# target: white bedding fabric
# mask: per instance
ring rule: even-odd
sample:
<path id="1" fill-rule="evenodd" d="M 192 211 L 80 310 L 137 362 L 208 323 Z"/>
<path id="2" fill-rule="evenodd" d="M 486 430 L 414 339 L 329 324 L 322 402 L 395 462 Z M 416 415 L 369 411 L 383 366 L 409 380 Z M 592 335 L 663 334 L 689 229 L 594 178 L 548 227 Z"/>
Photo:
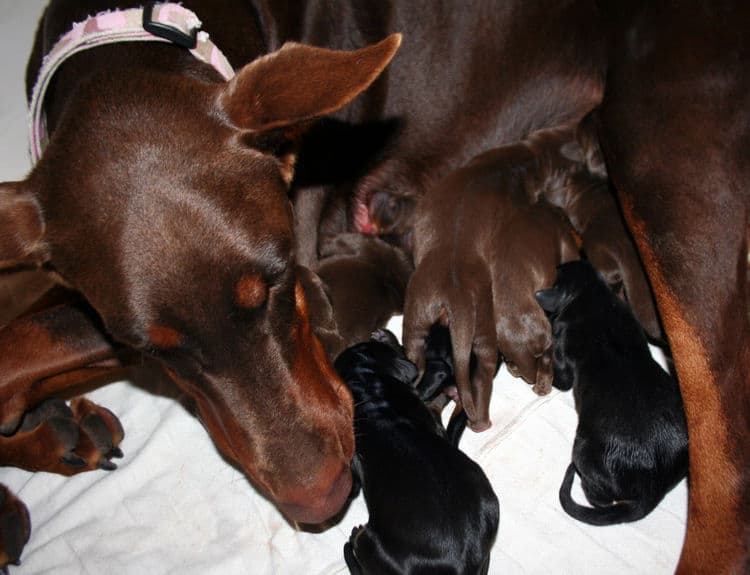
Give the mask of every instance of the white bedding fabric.
<path id="1" fill-rule="evenodd" d="M 121 447 L 125 454 L 116 472 L 93 471 L 70 478 L 0 467 L 0 481 L 16 492 L 31 510 L 32 538 L 24 550 L 21 567 L 11 569 L 11 574 L 118 574 L 207 573 L 220 575 L 240 573 L 309 575 L 347 573 L 341 550 L 353 526 L 367 522 L 367 512 L 361 496 L 338 525 L 321 534 L 296 532 L 249 484 L 241 474 L 221 459 L 202 426 L 175 399 L 149 392 L 128 382 L 118 382 L 91 392 L 88 396 L 117 413 L 127 433 Z M 686 481 L 681 483 L 650 516 L 637 523 L 611 527 L 591 527 L 572 520 L 561 509 L 556 495 L 570 456 L 577 419 L 571 393 L 554 392 L 543 399 L 534 395 L 528 386 L 502 369 L 495 381 L 491 411 L 493 427 L 481 435 L 466 431 L 461 447 L 485 469 L 500 499 L 501 522 L 489 569 L 492 574 L 658 574 L 674 572 L 683 539 L 687 504 Z M 0 64 L 3 80 L 0 84 L 0 181 L 22 178 L 28 168 L 23 72 L 37 18 L 45 2 L 0 0 L 3 17 L 0 21 Z M 394 318 L 390 327 L 400 335 L 400 318 Z M 583 499 L 577 482 L 573 493 Z"/>

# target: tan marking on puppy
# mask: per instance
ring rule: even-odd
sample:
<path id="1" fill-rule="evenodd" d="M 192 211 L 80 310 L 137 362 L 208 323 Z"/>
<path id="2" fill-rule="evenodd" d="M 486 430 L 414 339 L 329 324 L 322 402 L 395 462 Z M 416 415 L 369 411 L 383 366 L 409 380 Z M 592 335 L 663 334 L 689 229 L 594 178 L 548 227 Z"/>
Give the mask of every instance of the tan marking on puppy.
<path id="1" fill-rule="evenodd" d="M 235 287 L 235 296 L 236 302 L 240 307 L 248 309 L 256 308 L 263 304 L 266 300 L 268 295 L 268 285 L 260 274 L 254 273 L 245 275 L 238 281 Z"/>

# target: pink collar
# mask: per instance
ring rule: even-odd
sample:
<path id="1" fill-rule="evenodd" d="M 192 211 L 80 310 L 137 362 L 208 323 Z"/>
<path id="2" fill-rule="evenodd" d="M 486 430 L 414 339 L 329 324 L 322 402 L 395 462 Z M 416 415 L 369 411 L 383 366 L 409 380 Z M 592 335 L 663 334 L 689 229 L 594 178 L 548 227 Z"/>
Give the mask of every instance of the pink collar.
<path id="1" fill-rule="evenodd" d="M 144 8 L 103 12 L 73 25 L 72 29 L 61 37 L 44 59 L 32 94 L 30 106 L 30 150 L 32 165 L 38 161 L 47 142 L 47 137 L 43 106 L 45 94 L 51 79 L 59 66 L 70 57 L 79 52 L 102 45 L 120 42 L 141 41 L 171 42 L 186 48 L 199 60 L 212 65 L 226 81 L 234 76 L 234 70 L 226 58 L 210 39 L 207 33 L 199 30 L 201 23 L 195 13 L 175 3 L 151 3 Z"/>

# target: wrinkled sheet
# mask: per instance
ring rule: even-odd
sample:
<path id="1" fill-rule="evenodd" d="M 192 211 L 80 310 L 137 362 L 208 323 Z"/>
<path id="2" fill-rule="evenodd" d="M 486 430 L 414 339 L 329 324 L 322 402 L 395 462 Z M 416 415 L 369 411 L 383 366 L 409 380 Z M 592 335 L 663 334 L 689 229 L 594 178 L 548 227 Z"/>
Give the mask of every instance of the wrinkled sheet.
<path id="1" fill-rule="evenodd" d="M 266 500 L 259 496 L 243 476 L 220 457 L 200 423 L 182 406 L 175 388 L 123 381 L 97 389 L 87 396 L 117 413 L 126 431 L 118 470 L 89 472 L 70 478 L 0 467 L 0 478 L 30 507 L 33 535 L 23 554 L 21 567 L 11 569 L 12 574 L 159 574 L 164 573 L 322 575 L 347 573 L 341 550 L 353 526 L 367 522 L 367 511 L 360 496 L 337 525 L 319 534 L 295 531 Z M 570 456 L 577 418 L 571 394 L 554 391 L 547 397 L 536 397 L 525 383 L 511 377 L 503 367 L 495 380 L 491 410 L 493 428 L 479 435 L 467 430 L 460 446 L 485 469 L 499 497 L 501 510 L 500 529 L 491 559 L 491 574 L 666 574 L 674 571 L 684 535 L 687 501 L 686 481 L 673 490 L 650 516 L 633 524 L 609 527 L 591 527 L 570 519 L 559 506 L 557 492 Z M 0 21 L 0 70 L 0 181 L 22 178 L 28 168 L 23 72 L 37 18 L 44 3 L 40 0 L 2 1 L 3 17 Z M 394 318 L 390 327 L 400 336 L 400 318 Z M 576 481 L 574 493 L 580 501 L 583 496 Z"/>

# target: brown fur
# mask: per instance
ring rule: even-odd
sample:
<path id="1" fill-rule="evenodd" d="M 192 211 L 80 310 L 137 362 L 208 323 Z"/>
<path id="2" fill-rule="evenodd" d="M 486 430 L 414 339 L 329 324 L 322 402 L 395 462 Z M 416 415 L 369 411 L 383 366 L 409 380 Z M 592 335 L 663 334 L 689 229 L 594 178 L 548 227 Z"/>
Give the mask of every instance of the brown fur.
<path id="1" fill-rule="evenodd" d="M 611 8 L 613 54 L 607 89 L 598 120 L 606 164 L 651 282 L 674 359 L 684 401 L 689 431 L 690 491 L 687 533 L 677 573 L 744 573 L 750 569 L 748 530 L 750 523 L 750 403 L 750 324 L 747 295 L 748 219 L 750 196 L 747 185 L 750 165 L 746 151 L 748 136 L 747 96 L 750 86 L 742 62 L 750 47 L 745 31 L 750 25 L 750 7 L 745 3 L 692 3 L 683 11 L 642 2 Z"/>
<path id="2" fill-rule="evenodd" d="M 611 288 L 627 301 L 649 336 L 655 340 L 663 337 L 652 293 L 634 242 L 626 227 L 608 178 L 606 168 L 597 139 L 593 116 L 589 114 L 577 127 L 571 125 L 540 130 L 532 134 L 524 141 L 530 153 L 538 158 L 535 163 L 537 170 L 529 175 L 527 191 L 534 201 L 541 197 L 564 211 L 581 239 L 581 248 L 586 257 L 605 278 Z"/>
<path id="3" fill-rule="evenodd" d="M 534 297 L 535 291 L 553 285 L 557 264 L 579 257 L 573 231 L 562 216 L 540 201 L 533 205 L 526 192 L 528 174 L 537 158 L 526 154 L 525 146 L 520 144 L 501 147 L 481 155 L 437 185 L 417 206 L 415 221 L 415 272 L 409 285 L 404 313 L 404 344 L 421 366 L 424 341 L 433 323 L 444 322 L 450 328 L 453 345 L 456 382 L 460 397 L 474 427 L 480 429 L 489 424 L 488 407 L 492 380 L 500 352 L 514 375 L 522 377 L 539 393 L 549 393 L 552 384 L 551 347 L 552 343 L 549 323 Z M 476 368 L 470 370 L 470 355 L 476 355 Z M 518 163 L 525 156 L 525 164 Z"/>
<path id="4" fill-rule="evenodd" d="M 687 534 L 679 572 L 739 573 L 748 571 L 750 435 L 750 321 L 747 316 L 748 170 L 747 153 L 747 76 L 742 69 L 748 52 L 746 29 L 750 28 L 750 8 L 744 2 L 691 2 L 665 6 L 647 1 L 495 2 L 480 0 L 436 5 L 428 0 L 378 2 L 372 9 L 357 3 L 298 5 L 257 0 L 214 12 L 207 3 L 185 2 L 199 12 L 205 26 L 237 66 L 290 40 L 335 48 L 355 48 L 380 39 L 393 30 L 409 33 L 393 67 L 364 96 L 308 138 L 293 191 L 295 203 L 314 198 L 307 210 L 296 210 L 296 235 L 282 231 L 289 244 L 276 246 L 286 257 L 293 243 L 308 266 L 318 257 L 318 221 L 329 231 L 352 231 L 354 208 L 347 202 L 351 188 L 364 203 L 375 190 L 392 190 L 397 197 L 432 195 L 431 184 L 482 151 L 517 141 L 537 129 L 577 120 L 604 99 L 598 118 L 606 165 L 653 288 L 674 358 L 685 403 L 690 439 L 690 502 Z M 69 64 L 51 94 L 50 122 L 62 126 L 67 105 L 61 95 L 76 93 L 97 59 L 108 61 L 109 76 L 129 62 L 146 61 L 154 70 L 171 63 L 189 75 L 214 81 L 200 64 L 167 47 L 102 48 Z M 473 351 L 483 356 L 495 349 L 491 310 L 481 306 L 472 287 L 490 283 L 486 266 L 472 246 L 462 246 L 462 268 L 473 274 L 473 282 L 463 288 L 454 323 L 479 318 Z M 110 179 L 65 161 L 67 149 L 80 158 L 80 141 L 99 141 L 104 124 L 49 148 L 47 165 L 67 168 L 58 178 L 47 167 L 47 182 L 66 182 L 71 175 L 88 175 L 92 186 Z M 124 119 L 139 111 L 147 129 L 132 133 L 117 124 L 124 148 L 141 146 L 173 121 L 149 100 L 143 109 L 127 110 Z M 280 202 L 291 159 L 284 139 L 269 135 L 254 144 L 279 154 L 270 171 L 279 174 L 273 203 Z M 47 208 L 58 222 L 82 221 L 82 216 L 104 218 L 113 212 L 80 202 Z M 96 6 L 80 3 L 79 14 L 60 14 L 61 7 L 50 12 L 49 38 L 54 38 Z M 483 224 L 461 198 L 449 198 L 448 222 Z M 194 292 L 177 299 L 218 313 L 216 294 Z M 204 128 L 193 126 L 206 150 L 189 160 L 217 165 Z M 124 92 L 106 76 L 89 102 Z M 273 317 L 280 330 L 297 324 L 288 306 Z M 205 259 L 181 283 L 205 285 Z M 148 210 L 141 210 L 143 235 L 163 229 L 161 221 L 150 222 Z M 122 299 L 102 309 L 122 328 Z M 286 276 L 282 299 L 292 302 L 295 282 Z M 168 135 L 174 142 L 191 135 L 188 123 Z M 153 84 L 152 76 L 129 83 L 126 92 Z M 486 385 L 473 392 L 479 403 L 490 400 Z M 480 378 L 490 378 L 495 365 L 479 365 Z M 101 289 L 88 292 L 96 306 L 103 303 Z M 53 246 L 67 266 L 74 266 L 74 258 Z M 96 278 L 77 269 L 81 279 L 94 286 Z M 55 235 L 76 232 L 57 224 Z M 269 225 L 286 220 L 286 216 L 268 217 Z M 173 105 L 168 82 L 160 87 Z M 97 262 L 112 260 L 109 252 L 100 254 Z M 214 314 L 198 314 L 209 326 Z M 276 374 L 270 365 L 260 365 L 262 372 Z M 436 263 L 424 257 L 420 269 Z M 233 167 L 222 158 L 222 173 Z M 195 93 L 195 106 L 206 102 Z"/>
<path id="5" fill-rule="evenodd" d="M 556 265 L 579 258 L 573 230 L 563 215 L 541 200 L 532 206 L 516 206 L 511 220 L 497 232 L 495 243 L 497 256 L 491 260 L 490 266 L 493 276 L 493 294 L 495 325 L 498 347 L 511 374 L 533 385 L 534 392 L 541 395 L 549 393 L 552 387 L 553 374 L 552 365 L 552 337 L 549 323 L 534 297 L 534 292 L 554 284 Z"/>
<path id="6" fill-rule="evenodd" d="M 98 466 L 113 467 L 102 437 L 90 457 L 80 455 L 81 444 L 61 464 L 59 454 L 71 448 L 61 427 L 18 435 L 23 414 L 48 396 L 118 369 L 124 359 L 154 358 L 194 402 L 220 452 L 236 464 L 293 521 L 317 523 L 328 518 L 344 506 L 351 484 L 349 463 L 354 451 L 351 396 L 334 370 L 319 338 L 336 331 L 324 309 L 308 310 L 306 289 L 321 290 L 293 261 L 293 216 L 288 196 L 298 137 L 317 118 L 345 106 L 370 84 L 389 62 L 401 41 L 397 34 L 353 53 L 293 44 L 267 55 L 256 12 L 245 2 L 226 2 L 220 10 L 213 2 L 187 1 L 239 72 L 229 83 L 180 47 L 161 43 L 120 43 L 76 54 L 57 73 L 46 98 L 49 142 L 42 158 L 24 181 L 0 184 L 0 261 L 6 266 L 45 266 L 86 298 L 84 307 L 59 306 L 10 323 L 0 334 L 3 400 L 0 424 L 5 435 L 4 461 L 37 470 L 77 472 Z M 88 15 L 115 7 L 113 2 L 51 2 L 40 26 L 27 77 L 32 84 L 42 56 L 60 35 Z M 120 439 L 115 418 L 109 427 L 110 440 L 116 444 Z M 119 7 L 138 5 L 124 0 Z"/>
<path id="7" fill-rule="evenodd" d="M 402 251 L 377 238 L 353 233 L 338 235 L 323 242 L 321 252 L 322 257 L 316 271 L 324 283 L 333 308 L 337 327 L 345 347 L 369 340 L 375 330 L 384 326 L 393 315 L 401 313 L 407 284 L 413 268 L 410 260 Z"/>

